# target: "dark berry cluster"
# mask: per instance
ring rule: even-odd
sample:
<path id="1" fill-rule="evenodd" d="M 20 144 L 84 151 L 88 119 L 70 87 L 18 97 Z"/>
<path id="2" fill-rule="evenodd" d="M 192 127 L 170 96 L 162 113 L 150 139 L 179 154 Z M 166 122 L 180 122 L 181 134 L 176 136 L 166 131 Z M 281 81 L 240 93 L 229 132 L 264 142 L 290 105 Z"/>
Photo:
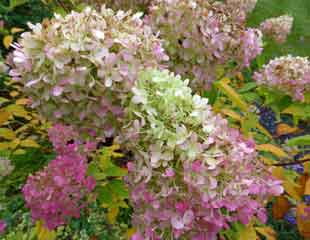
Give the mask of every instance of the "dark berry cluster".
<path id="1" fill-rule="evenodd" d="M 268 130 L 272 135 L 276 134 L 276 126 L 277 128 L 276 119 L 276 115 L 274 111 L 271 108 L 267 107 L 260 107 L 259 109 L 259 113 L 260 117 L 259 120 L 260 124 Z"/>

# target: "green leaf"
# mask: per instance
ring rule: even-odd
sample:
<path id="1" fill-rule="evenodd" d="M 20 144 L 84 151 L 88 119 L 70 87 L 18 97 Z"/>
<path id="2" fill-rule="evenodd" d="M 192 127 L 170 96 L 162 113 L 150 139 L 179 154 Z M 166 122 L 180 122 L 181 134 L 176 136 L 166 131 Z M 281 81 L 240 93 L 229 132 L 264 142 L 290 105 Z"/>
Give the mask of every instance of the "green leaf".
<path id="1" fill-rule="evenodd" d="M 248 82 L 250 83 L 246 83 L 243 87 L 238 90 L 239 93 L 244 93 L 249 91 L 257 87 L 257 84 L 254 82 Z"/>
<path id="2" fill-rule="evenodd" d="M 113 197 L 112 199 L 111 189 L 107 186 L 109 185 L 105 185 L 103 186 L 99 186 L 96 191 L 98 194 L 97 198 L 101 204 L 105 204 L 110 205 L 113 203 Z"/>
<path id="3" fill-rule="evenodd" d="M 99 168 L 95 162 L 93 162 L 89 164 L 88 169 L 87 171 L 88 175 L 92 176 L 98 181 L 100 181 L 106 179 L 106 175 L 105 174 L 101 172 Z"/>
<path id="4" fill-rule="evenodd" d="M 104 174 L 109 177 L 122 177 L 127 175 L 127 170 L 121 168 L 117 166 L 114 165 L 110 167 L 106 169 L 105 168 Z"/>
<path id="5" fill-rule="evenodd" d="M 114 179 L 115 180 L 111 180 L 110 184 L 109 182 L 109 188 L 110 186 L 113 191 L 114 192 L 120 197 L 124 199 L 128 198 L 129 197 L 129 193 L 127 188 L 123 181 Z"/>
<path id="6" fill-rule="evenodd" d="M 10 0 L 10 2 L 9 7 L 11 11 L 15 8 L 24 4 L 28 2 L 30 0 Z"/>
<path id="7" fill-rule="evenodd" d="M 305 146 L 310 145 L 310 135 L 303 135 L 305 136 L 301 136 L 293 138 L 288 140 L 287 145 L 291 147 L 296 146 Z"/>

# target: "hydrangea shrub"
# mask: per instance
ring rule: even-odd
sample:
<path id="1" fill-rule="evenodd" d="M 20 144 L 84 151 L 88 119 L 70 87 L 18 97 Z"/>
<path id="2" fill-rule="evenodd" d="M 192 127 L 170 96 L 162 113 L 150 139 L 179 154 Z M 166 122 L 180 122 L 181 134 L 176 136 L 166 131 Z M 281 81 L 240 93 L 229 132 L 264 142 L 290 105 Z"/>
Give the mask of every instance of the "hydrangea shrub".
<path id="1" fill-rule="evenodd" d="M 254 78 L 258 84 L 266 86 L 275 89 L 277 89 L 289 95 L 293 98 L 298 101 L 304 101 L 305 96 L 304 95 L 305 93 L 310 91 L 310 63 L 308 57 L 295 57 L 288 55 L 289 56 L 284 56 L 273 59 L 268 64 L 264 65 L 260 71 L 254 73 L 253 79 Z"/>
<path id="2" fill-rule="evenodd" d="M 128 122 L 124 127 L 124 139 L 128 140 L 126 146 L 134 153 L 135 161 L 128 164 L 129 176 L 128 180 L 131 192 L 131 200 L 134 207 L 133 224 L 139 229 L 133 239 L 137 240 L 170 239 L 193 239 L 197 240 L 214 239 L 220 230 L 229 228 L 230 224 L 237 221 L 247 225 L 254 216 L 263 222 L 267 220 L 264 204 L 268 197 L 281 194 L 283 190 L 279 181 L 273 179 L 268 169 L 258 160 L 254 141 L 250 139 L 244 139 L 238 131 L 228 127 L 228 122 L 219 115 L 213 113 L 207 99 L 192 94 L 192 90 L 188 86 L 189 80 L 183 81 L 180 77 L 166 71 L 151 70 L 142 73 L 132 91 L 133 95 L 132 100 L 127 109 Z"/>
<path id="3" fill-rule="evenodd" d="M 49 132 L 50 138 L 56 148 L 57 153 L 57 157 L 49 163 L 47 167 L 31 176 L 28 177 L 27 181 L 22 190 L 26 202 L 26 206 L 31 209 L 31 215 L 33 220 L 42 220 L 48 229 L 52 230 L 59 226 L 67 223 L 70 218 L 79 218 L 81 209 L 87 206 L 87 198 L 96 185 L 95 180 L 91 177 L 86 175 L 87 168 L 86 149 L 81 149 L 82 145 L 73 137 L 77 135 L 68 126 L 55 125 Z M 74 143 L 68 143 L 67 140 L 72 141 Z"/>
<path id="4" fill-rule="evenodd" d="M 283 15 L 278 17 L 268 19 L 261 23 L 260 28 L 264 35 L 268 36 L 274 39 L 277 43 L 281 44 L 285 42 L 292 29 L 293 23 L 294 20 L 292 16 L 287 15 Z"/>
<path id="5" fill-rule="evenodd" d="M 249 66 L 251 60 L 261 53 L 262 49 L 262 35 L 259 29 L 246 28 L 245 23 L 245 16 L 255 5 L 256 1 L 229 1 L 225 3 L 217 1 L 191 0 L 155 0 L 150 9 L 150 13 L 146 20 L 153 27 L 154 31 L 158 31 L 160 35 L 165 41 L 165 49 L 171 58 L 170 65 L 170 69 L 179 74 L 187 76 L 191 81 L 191 85 L 196 91 L 208 88 L 211 82 L 216 79 L 216 73 L 224 68 L 226 72 L 240 68 Z"/>
<path id="6" fill-rule="evenodd" d="M 45 21 L 41 24 L 29 25 L 32 31 L 23 33 L 20 42 L 14 45 L 14 68 L 10 73 L 15 80 L 20 80 L 25 86 L 25 92 L 31 97 L 32 107 L 36 108 L 44 117 L 53 122 L 60 122 L 71 125 L 92 136 L 104 137 L 113 135 L 123 114 L 122 103 L 130 90 L 140 70 L 152 67 L 161 67 L 162 62 L 168 60 L 168 56 L 164 52 L 161 46 L 161 40 L 153 34 L 151 28 L 143 23 L 140 13 L 133 15 L 129 12 L 120 11 L 116 12 L 103 6 L 100 13 L 90 8 L 86 8 L 81 12 L 72 12 L 64 17 L 56 14 L 54 19 L 49 22 Z"/>

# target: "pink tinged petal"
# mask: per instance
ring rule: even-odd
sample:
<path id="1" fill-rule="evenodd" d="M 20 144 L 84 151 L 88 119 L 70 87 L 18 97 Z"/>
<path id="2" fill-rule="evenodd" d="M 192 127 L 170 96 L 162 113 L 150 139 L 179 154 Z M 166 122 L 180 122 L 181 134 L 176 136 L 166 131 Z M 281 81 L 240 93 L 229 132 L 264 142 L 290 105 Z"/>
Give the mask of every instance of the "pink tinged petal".
<path id="1" fill-rule="evenodd" d="M 272 195 L 277 196 L 281 195 L 284 191 L 284 188 L 280 185 L 273 185 L 275 186 L 271 186 L 269 191 Z"/>
<path id="2" fill-rule="evenodd" d="M 133 172 L 135 170 L 135 166 L 134 163 L 130 162 L 128 162 L 127 165 L 127 169 L 129 172 Z"/>
<path id="3" fill-rule="evenodd" d="M 192 166 L 192 170 L 197 173 L 200 173 L 202 169 L 202 165 L 200 160 L 199 162 L 198 160 L 194 162 L 193 162 Z"/>
<path id="4" fill-rule="evenodd" d="M 64 89 L 64 88 L 60 86 L 57 86 L 53 88 L 52 92 L 53 96 L 60 96 L 62 93 Z"/>
<path id="5" fill-rule="evenodd" d="M 174 177 L 175 175 L 175 174 L 174 170 L 170 167 L 169 168 L 168 167 L 163 175 L 165 177 Z"/>
<path id="6" fill-rule="evenodd" d="M 179 230 L 184 228 L 184 225 L 183 218 L 182 218 L 178 215 L 176 215 L 171 218 L 171 223 L 173 228 Z"/>
<path id="7" fill-rule="evenodd" d="M 30 81 L 24 85 L 27 87 L 29 87 L 39 82 L 40 80 L 41 79 L 37 79 L 35 80 Z"/>
<path id="8" fill-rule="evenodd" d="M 217 186 L 217 180 L 214 178 L 210 178 L 210 189 L 215 189 Z"/>
<path id="9" fill-rule="evenodd" d="M 183 218 L 183 223 L 186 225 L 191 224 L 194 219 L 194 212 L 191 210 L 187 210 L 184 215 Z"/>
<path id="10" fill-rule="evenodd" d="M 138 232 L 139 233 L 135 233 L 131 238 L 131 240 L 145 240 L 145 238 L 143 238 L 141 234 Z"/>
<path id="11" fill-rule="evenodd" d="M 55 183 L 59 186 L 61 187 L 61 186 L 65 185 L 67 181 L 63 177 L 59 176 L 55 176 L 54 179 Z"/>
<path id="12" fill-rule="evenodd" d="M 258 219 L 263 223 L 266 223 L 267 219 L 266 210 L 262 208 L 262 209 L 259 210 L 257 214 Z"/>
<path id="13" fill-rule="evenodd" d="M 61 118 L 63 115 L 64 114 L 60 111 L 55 111 L 53 114 L 55 118 Z"/>

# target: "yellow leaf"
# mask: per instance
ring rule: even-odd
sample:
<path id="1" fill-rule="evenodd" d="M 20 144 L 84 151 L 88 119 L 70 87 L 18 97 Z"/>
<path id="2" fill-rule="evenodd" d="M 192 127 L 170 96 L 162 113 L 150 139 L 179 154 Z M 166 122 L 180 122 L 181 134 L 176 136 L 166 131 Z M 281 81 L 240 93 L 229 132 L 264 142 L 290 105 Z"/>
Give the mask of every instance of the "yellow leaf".
<path id="1" fill-rule="evenodd" d="M 15 132 L 10 129 L 6 128 L 0 128 L 0 137 L 8 140 L 12 140 L 16 138 L 16 136 Z"/>
<path id="2" fill-rule="evenodd" d="M 238 240 L 256 240 L 257 238 L 256 232 L 253 226 L 251 225 L 253 224 L 248 224 L 250 225 L 245 226 L 245 228 L 240 231 L 242 232 L 239 232 L 239 236 Z"/>
<path id="3" fill-rule="evenodd" d="M 28 113 L 24 108 L 24 107 L 19 105 L 13 104 L 12 104 L 8 106 L 4 109 L 15 116 L 20 117 L 22 117 L 28 119 L 29 117 Z"/>
<path id="4" fill-rule="evenodd" d="M 266 165 L 272 165 L 274 162 L 274 160 L 266 157 L 261 156 L 259 157 L 262 162 Z"/>
<path id="5" fill-rule="evenodd" d="M 262 133 L 269 137 L 269 139 L 273 139 L 273 136 L 259 123 L 257 123 L 256 126 Z"/>
<path id="6" fill-rule="evenodd" d="M 20 143 L 21 146 L 26 147 L 30 147 L 37 148 L 41 146 L 32 139 L 28 138 L 29 139 L 22 140 Z"/>
<path id="7" fill-rule="evenodd" d="M 21 98 L 21 99 L 16 100 L 16 104 L 19 105 L 27 105 L 29 103 L 29 99 L 25 98 Z"/>
<path id="8" fill-rule="evenodd" d="M 13 27 L 11 30 L 12 35 L 13 34 L 18 33 L 24 31 L 24 29 L 16 27 Z"/>
<path id="9" fill-rule="evenodd" d="M 29 124 L 25 124 L 14 131 L 16 132 L 14 133 L 18 134 L 28 129 L 30 126 Z"/>
<path id="10" fill-rule="evenodd" d="M 264 226 L 266 227 L 256 227 L 255 229 L 259 234 L 263 235 L 266 239 L 267 240 L 276 240 L 276 238 L 277 236 L 275 231 L 270 227 Z"/>
<path id="11" fill-rule="evenodd" d="M 4 110 L 0 110 L 0 125 L 4 124 L 5 123 L 10 119 L 11 115 L 11 113 L 8 113 L 10 112 Z"/>
<path id="12" fill-rule="evenodd" d="M 15 97 L 19 95 L 20 93 L 17 91 L 12 91 L 9 93 L 11 97 Z"/>
<path id="13" fill-rule="evenodd" d="M 225 115 L 230 117 L 235 120 L 240 122 L 242 119 L 242 117 L 237 113 L 236 112 L 229 109 L 222 109 L 221 112 L 222 113 Z"/>
<path id="14" fill-rule="evenodd" d="M 280 148 L 274 145 L 270 144 L 260 144 L 262 145 L 257 145 L 256 148 L 258 151 L 264 151 L 269 152 L 280 158 L 287 158 L 289 157 L 287 153 Z"/>
<path id="15" fill-rule="evenodd" d="M 46 228 L 41 221 L 37 221 L 36 224 L 36 232 L 38 239 L 39 240 L 54 240 L 56 239 L 56 235 L 55 231 L 51 231 Z"/>
<path id="16" fill-rule="evenodd" d="M 119 208 L 109 208 L 107 216 L 107 218 L 110 224 L 114 224 L 116 222 L 116 218 L 117 218 L 119 212 Z"/>
<path id="17" fill-rule="evenodd" d="M 246 112 L 248 112 L 249 108 L 249 106 L 244 102 L 239 94 L 231 87 L 227 84 L 227 82 L 229 79 L 227 81 L 227 78 L 225 78 L 220 81 L 216 83 L 216 86 L 225 93 L 230 100 L 243 111 Z"/>
<path id="18" fill-rule="evenodd" d="M 12 149 L 16 149 L 17 147 L 20 143 L 20 139 L 17 138 L 15 139 L 11 142 L 11 144 L 10 148 Z"/>
<path id="19" fill-rule="evenodd" d="M 282 183 L 284 184 L 282 184 L 286 192 L 293 198 L 297 201 L 300 201 L 301 200 L 301 196 L 299 192 L 296 189 L 301 186 L 297 184 L 287 180 Z"/>
<path id="20" fill-rule="evenodd" d="M 282 184 L 286 192 L 293 198 L 298 201 L 301 199 L 301 195 L 300 194 L 296 189 L 301 186 L 300 185 L 286 179 L 283 168 L 281 167 L 274 167 L 272 170 L 272 175 L 279 180 L 282 180 L 283 182 Z"/>
<path id="21" fill-rule="evenodd" d="M 4 37 L 3 40 L 3 45 L 6 46 L 4 47 L 8 49 L 13 41 L 13 36 L 12 35 L 8 35 Z"/>
<path id="22" fill-rule="evenodd" d="M 134 234 L 135 234 L 136 230 L 135 228 L 131 228 L 127 230 L 127 239 L 130 240 Z"/>
<path id="23" fill-rule="evenodd" d="M 284 171 L 282 167 L 273 167 L 272 170 L 272 176 L 273 176 L 279 180 L 285 180 L 284 173 Z"/>
<path id="24" fill-rule="evenodd" d="M 15 155 L 22 155 L 26 153 L 27 152 L 23 149 L 18 149 L 12 153 Z"/>
<path id="25" fill-rule="evenodd" d="M 11 142 L 0 142 L 0 150 L 8 150 L 11 146 Z"/>

